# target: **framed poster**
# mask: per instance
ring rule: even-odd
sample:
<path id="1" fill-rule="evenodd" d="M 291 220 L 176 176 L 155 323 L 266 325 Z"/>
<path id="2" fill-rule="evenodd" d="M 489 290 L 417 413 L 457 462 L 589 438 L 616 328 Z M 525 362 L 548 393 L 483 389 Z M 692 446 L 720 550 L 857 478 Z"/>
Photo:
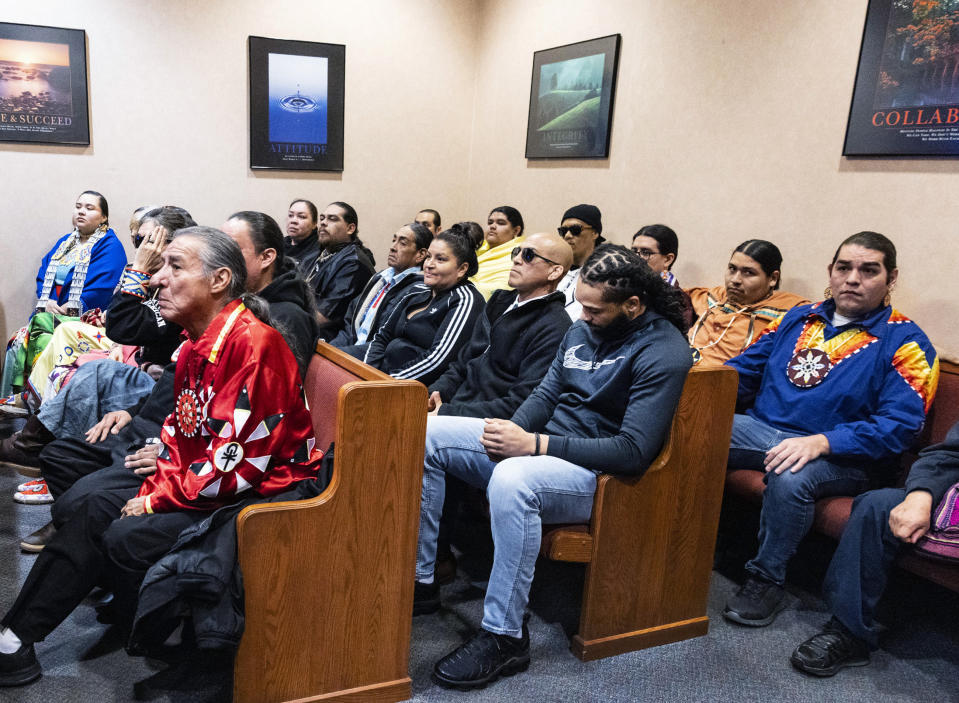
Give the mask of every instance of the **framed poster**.
<path id="1" fill-rule="evenodd" d="M 0 22 L 0 141 L 15 142 L 90 145 L 89 130 L 85 31 L 81 30 Z"/>
<path id="2" fill-rule="evenodd" d="M 621 37 L 616 34 L 605 37 L 534 52 L 525 158 L 608 158 L 613 103 Z"/>
<path id="3" fill-rule="evenodd" d="M 250 166 L 254 169 L 325 171 L 343 171 L 345 45 L 271 39 L 249 36 L 250 110 Z"/>
<path id="4" fill-rule="evenodd" d="M 925 155 L 959 156 L 959 0 L 869 0 L 867 15 L 843 153 L 848 156 L 889 155 L 902 156 Z"/>

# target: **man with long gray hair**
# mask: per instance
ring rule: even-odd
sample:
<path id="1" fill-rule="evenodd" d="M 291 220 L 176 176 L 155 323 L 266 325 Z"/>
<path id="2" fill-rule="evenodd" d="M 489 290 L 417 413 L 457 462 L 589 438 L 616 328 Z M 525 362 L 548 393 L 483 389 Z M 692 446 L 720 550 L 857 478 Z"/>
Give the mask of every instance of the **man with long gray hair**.
<path id="1" fill-rule="evenodd" d="M 181 532 L 218 509 L 252 495 L 268 497 L 285 491 L 295 483 L 315 476 L 323 454 L 315 448 L 311 419 L 305 406 L 295 358 L 276 330 L 257 319 L 244 296 L 247 273 L 242 252 L 235 242 L 218 230 L 206 227 L 181 229 L 163 254 L 163 264 L 150 283 L 159 290 L 158 303 L 163 318 L 182 326 L 189 337 L 178 353 L 174 391 L 176 409 L 165 420 L 159 439 L 162 448 L 156 462 L 156 472 L 139 486 L 89 494 L 39 556 L 17 599 L 0 624 L 0 686 L 25 685 L 41 675 L 32 644 L 44 638 L 99 584 L 112 588 L 122 606 L 134 592 L 147 569 L 169 550 Z"/>

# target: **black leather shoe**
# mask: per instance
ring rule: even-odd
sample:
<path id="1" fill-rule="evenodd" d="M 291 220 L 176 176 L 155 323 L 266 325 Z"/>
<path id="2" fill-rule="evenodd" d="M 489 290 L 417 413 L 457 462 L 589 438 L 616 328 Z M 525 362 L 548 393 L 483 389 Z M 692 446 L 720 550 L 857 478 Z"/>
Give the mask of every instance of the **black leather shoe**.
<path id="1" fill-rule="evenodd" d="M 0 463 L 13 469 L 22 475 L 34 478 L 39 478 L 41 474 L 39 466 L 39 452 L 25 450 L 18 444 L 19 434 L 15 434 L 0 441 Z"/>
<path id="2" fill-rule="evenodd" d="M 870 660 L 868 645 L 854 635 L 833 616 L 823 630 L 798 646 L 791 656 L 790 660 L 794 667 L 806 673 L 821 677 L 834 676 L 841 668 L 868 665 Z"/>
<path id="3" fill-rule="evenodd" d="M 435 582 L 430 584 L 414 581 L 414 588 L 413 611 L 414 616 L 436 612 L 440 607 L 440 597 L 439 584 Z"/>
<path id="4" fill-rule="evenodd" d="M 527 670 L 530 662 L 528 630 L 524 624 L 521 638 L 515 638 L 503 635 L 498 635 L 482 629 L 468 641 L 438 661 L 434 667 L 432 677 L 435 682 L 445 687 L 467 690 L 484 687 L 502 676 L 510 676 Z"/>
<path id="5" fill-rule="evenodd" d="M 21 645 L 17 652 L 10 654 L 0 654 L 0 687 L 21 686 L 32 682 L 41 676 L 42 670 L 36 658 L 33 645 Z"/>
<path id="6" fill-rule="evenodd" d="M 779 612 L 785 608 L 785 590 L 773 582 L 753 576 L 749 576 L 746 581 L 733 597 L 729 599 L 723 614 L 726 619 L 743 625 L 759 627 L 771 624 Z"/>
<path id="7" fill-rule="evenodd" d="M 444 554 L 437 554 L 434 569 L 434 581 L 439 585 L 447 585 L 455 580 L 457 568 L 457 560 L 452 551 L 446 551 Z"/>
<path id="8" fill-rule="evenodd" d="M 21 540 L 20 547 L 22 551 L 30 553 L 38 553 L 47 545 L 56 533 L 56 529 L 51 521 Z"/>

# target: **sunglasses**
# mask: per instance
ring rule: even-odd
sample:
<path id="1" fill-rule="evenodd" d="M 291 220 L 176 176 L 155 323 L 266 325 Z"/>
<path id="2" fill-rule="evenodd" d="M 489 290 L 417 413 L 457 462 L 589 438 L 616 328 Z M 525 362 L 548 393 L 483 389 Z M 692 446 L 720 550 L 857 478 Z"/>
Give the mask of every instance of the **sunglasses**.
<path id="1" fill-rule="evenodd" d="M 528 264 L 532 263 L 535 258 L 539 258 L 553 265 L 561 265 L 556 262 L 545 257 L 537 253 L 534 249 L 527 247 L 516 247 L 511 251 L 511 256 L 514 260 L 519 254 L 522 261 Z"/>
<path id="2" fill-rule="evenodd" d="M 556 228 L 560 236 L 565 236 L 567 232 L 571 234 L 575 237 L 579 236 L 584 229 L 594 229 L 590 226 L 586 225 L 573 225 L 569 226 L 560 226 Z"/>

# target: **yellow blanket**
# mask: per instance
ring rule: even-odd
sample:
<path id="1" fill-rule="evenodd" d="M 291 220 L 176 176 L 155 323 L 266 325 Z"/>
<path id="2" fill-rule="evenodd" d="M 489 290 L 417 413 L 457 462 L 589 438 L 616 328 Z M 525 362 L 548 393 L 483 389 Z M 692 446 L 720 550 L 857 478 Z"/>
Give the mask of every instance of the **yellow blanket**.
<path id="1" fill-rule="evenodd" d="M 479 267 L 477 274 L 470 279 L 487 301 L 493 291 L 499 289 L 509 289 L 508 280 L 509 273 L 512 267 L 512 258 L 511 253 L 513 248 L 522 244 L 524 237 L 520 236 L 492 248 L 485 241 L 477 252 Z"/>

